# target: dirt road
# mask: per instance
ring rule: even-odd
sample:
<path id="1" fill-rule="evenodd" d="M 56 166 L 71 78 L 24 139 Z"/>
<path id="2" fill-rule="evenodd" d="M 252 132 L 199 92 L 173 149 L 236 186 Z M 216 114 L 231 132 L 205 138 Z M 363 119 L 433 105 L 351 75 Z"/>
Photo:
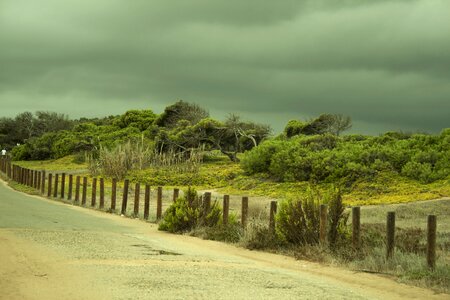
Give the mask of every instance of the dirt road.
<path id="1" fill-rule="evenodd" d="M 448 295 L 435 295 L 431 291 L 399 284 L 387 278 L 332 268 L 277 255 L 251 251 L 224 244 L 190 237 L 167 234 L 158 231 L 156 225 L 26 195 L 13 191 L 2 182 L 0 186 L 0 299 L 385 299 L 449 299 Z"/>

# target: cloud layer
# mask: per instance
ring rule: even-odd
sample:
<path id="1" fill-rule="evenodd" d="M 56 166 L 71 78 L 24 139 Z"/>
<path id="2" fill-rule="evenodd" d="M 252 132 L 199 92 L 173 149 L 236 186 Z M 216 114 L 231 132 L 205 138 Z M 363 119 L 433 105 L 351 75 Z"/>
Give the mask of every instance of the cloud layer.
<path id="1" fill-rule="evenodd" d="M 450 2 L 445 0 L 287 1 L 211 1 L 205 0 L 183 1 L 142 0 L 130 1 L 116 0 L 80 1 L 36 0 L 0 0 L 0 91 L 1 115 L 11 115 L 27 110 L 49 110 L 67 113 L 73 117 L 115 114 L 134 108 L 150 108 L 161 111 L 165 106 L 179 99 L 195 102 L 210 109 L 213 115 L 219 118 L 234 111 L 248 118 L 270 123 L 279 131 L 290 118 L 309 118 L 325 112 L 348 114 L 354 119 L 354 132 L 376 133 L 386 130 L 417 130 L 437 132 L 444 127 L 450 127 Z"/>

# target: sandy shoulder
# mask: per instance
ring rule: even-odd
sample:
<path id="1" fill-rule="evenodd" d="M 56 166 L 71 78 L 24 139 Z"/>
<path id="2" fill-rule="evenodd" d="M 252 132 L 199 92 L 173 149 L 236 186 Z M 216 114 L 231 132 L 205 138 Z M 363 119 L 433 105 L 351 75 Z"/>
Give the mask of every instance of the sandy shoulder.
<path id="1" fill-rule="evenodd" d="M 109 299 L 105 295 L 106 291 L 97 286 L 93 286 L 88 274 L 83 274 L 77 269 L 73 267 L 67 262 L 67 258 L 60 257 L 57 253 L 53 253 L 42 249 L 34 243 L 19 238 L 7 230 L 0 229 L 0 283 L 1 299 L 8 299 L 12 300 L 19 299 L 88 299 Z"/>

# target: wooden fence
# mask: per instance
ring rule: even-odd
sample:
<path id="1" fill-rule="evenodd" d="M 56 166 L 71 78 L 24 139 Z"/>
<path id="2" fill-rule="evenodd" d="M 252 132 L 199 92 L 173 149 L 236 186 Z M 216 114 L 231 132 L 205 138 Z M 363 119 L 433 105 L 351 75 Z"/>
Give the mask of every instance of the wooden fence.
<path id="1" fill-rule="evenodd" d="M 132 217 L 138 217 L 143 210 L 143 220 L 149 220 L 151 215 L 151 207 L 155 212 L 153 220 L 157 222 L 163 217 L 163 186 L 156 187 L 156 195 L 148 184 L 144 184 L 144 202 L 141 201 L 141 184 L 135 182 L 133 208 L 128 207 L 128 199 L 130 192 L 130 183 L 128 179 L 124 180 L 123 184 L 119 184 L 116 179 L 111 179 L 111 186 L 107 188 L 104 178 L 93 178 L 88 183 L 88 177 L 69 174 L 67 179 L 67 173 L 53 173 L 43 170 L 32 170 L 12 164 L 10 160 L 2 158 L 0 162 L 0 169 L 4 176 L 11 180 L 34 189 L 44 196 L 49 198 L 62 200 L 77 205 L 105 210 L 112 213 L 116 212 L 118 190 L 122 187 L 122 198 L 120 214 Z M 427 221 L 427 265 L 434 270 L 436 261 L 436 233 L 437 221 L 435 215 L 429 215 Z M 395 243 L 395 212 L 388 212 L 386 223 L 386 258 L 391 260 L 394 255 Z M 360 207 L 352 207 L 352 244 L 355 250 L 359 250 L 361 243 Z M 319 240 L 321 244 L 326 244 L 326 236 L 328 220 L 328 209 L 326 205 L 320 205 Z M 248 197 L 242 197 L 241 206 L 241 226 L 245 229 L 248 222 L 249 205 Z M 273 233 L 275 229 L 275 217 L 277 210 L 277 201 L 272 201 L 270 205 L 269 222 L 269 232 Z M 223 224 L 228 224 L 230 201 L 229 195 L 223 195 Z M 207 213 L 211 208 L 211 193 L 206 192 L 203 196 L 204 209 Z M 167 201 L 166 206 L 168 206 L 179 197 L 179 188 L 174 188 L 171 196 L 165 197 L 172 201 Z M 88 187 L 90 190 L 90 205 L 87 204 Z M 109 202 L 105 195 L 106 189 L 110 193 Z M 156 196 L 155 204 L 150 200 Z M 97 206 L 97 196 L 99 196 L 99 202 Z"/>

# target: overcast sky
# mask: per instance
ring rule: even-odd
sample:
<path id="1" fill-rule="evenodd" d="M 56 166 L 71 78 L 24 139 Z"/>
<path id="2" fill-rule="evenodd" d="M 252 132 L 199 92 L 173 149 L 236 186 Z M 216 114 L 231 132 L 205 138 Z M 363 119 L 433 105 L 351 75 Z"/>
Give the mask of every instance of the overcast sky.
<path id="1" fill-rule="evenodd" d="M 323 113 L 340 113 L 352 116 L 354 125 L 353 132 L 375 134 L 389 130 L 439 132 L 442 128 L 450 127 L 450 0 L 294 0 L 290 1 L 212 0 L 0 0 L 0 116 L 12 116 L 24 111 L 48 110 L 65 113 L 72 117 L 120 114 L 130 109 L 147 108 L 159 113 L 166 106 L 180 99 L 198 104 L 208 109 L 213 117 L 221 119 L 233 111 L 248 119 L 270 124 L 276 132 L 281 130 L 289 119 L 308 119 Z"/>

